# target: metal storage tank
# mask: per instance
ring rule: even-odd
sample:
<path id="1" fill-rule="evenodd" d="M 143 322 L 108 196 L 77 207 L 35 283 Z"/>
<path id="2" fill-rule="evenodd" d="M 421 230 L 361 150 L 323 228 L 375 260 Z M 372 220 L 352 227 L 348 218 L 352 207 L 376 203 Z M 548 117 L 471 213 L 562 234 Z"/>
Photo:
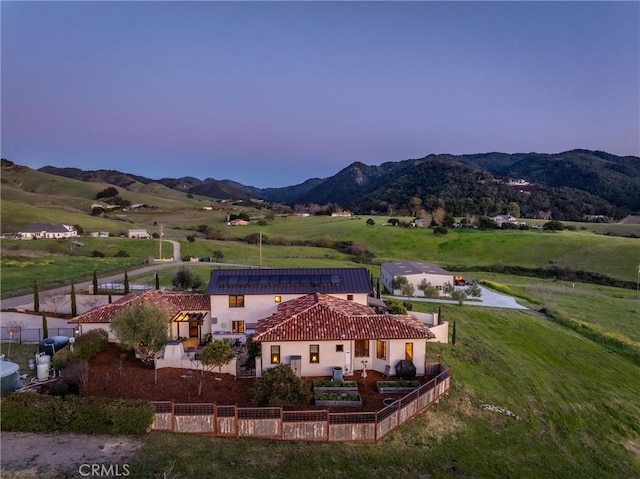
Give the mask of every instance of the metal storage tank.
<path id="1" fill-rule="evenodd" d="M 20 382 L 19 365 L 15 363 L 2 360 L 4 361 L 0 361 L 0 390 L 3 392 L 12 392 L 21 386 Z"/>

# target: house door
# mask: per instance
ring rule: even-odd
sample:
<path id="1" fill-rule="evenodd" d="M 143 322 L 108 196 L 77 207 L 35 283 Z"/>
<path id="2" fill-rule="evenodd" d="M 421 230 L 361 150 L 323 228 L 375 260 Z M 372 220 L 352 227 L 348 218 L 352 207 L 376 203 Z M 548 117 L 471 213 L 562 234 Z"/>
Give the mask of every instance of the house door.
<path id="1" fill-rule="evenodd" d="M 347 350 L 347 351 L 344 352 L 345 359 L 344 357 L 344 369 L 346 373 L 350 373 L 352 369 L 351 358 L 351 352 Z"/>
<path id="2" fill-rule="evenodd" d="M 194 337 L 199 337 L 199 334 L 198 321 L 190 321 L 189 324 L 189 337 L 193 338 Z"/>

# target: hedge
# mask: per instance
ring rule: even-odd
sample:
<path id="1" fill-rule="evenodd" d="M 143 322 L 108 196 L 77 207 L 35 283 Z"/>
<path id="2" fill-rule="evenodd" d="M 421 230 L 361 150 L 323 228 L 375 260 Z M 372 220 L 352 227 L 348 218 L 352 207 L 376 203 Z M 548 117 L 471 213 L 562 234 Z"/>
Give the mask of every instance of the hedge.
<path id="1" fill-rule="evenodd" d="M 42 433 L 65 432 L 100 434 L 145 434 L 152 423 L 155 411 L 152 405 L 145 401 L 91 397 L 63 396 L 65 397 L 26 393 L 10 393 L 2 396 L 0 411 L 0 422 L 4 431 L 34 432 Z"/>

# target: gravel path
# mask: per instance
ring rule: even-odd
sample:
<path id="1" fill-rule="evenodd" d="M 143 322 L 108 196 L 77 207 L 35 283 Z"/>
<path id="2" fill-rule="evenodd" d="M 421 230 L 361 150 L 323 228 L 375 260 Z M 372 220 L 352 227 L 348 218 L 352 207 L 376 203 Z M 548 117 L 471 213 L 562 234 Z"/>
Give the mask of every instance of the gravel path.
<path id="1" fill-rule="evenodd" d="M 77 434 L 44 434 L 9 432 L 2 431 L 2 452 L 0 467 L 0 475 L 3 479 L 44 478 L 117 477 L 127 477 L 129 466 L 128 462 L 143 444 L 143 438 L 124 436 L 83 435 Z"/>

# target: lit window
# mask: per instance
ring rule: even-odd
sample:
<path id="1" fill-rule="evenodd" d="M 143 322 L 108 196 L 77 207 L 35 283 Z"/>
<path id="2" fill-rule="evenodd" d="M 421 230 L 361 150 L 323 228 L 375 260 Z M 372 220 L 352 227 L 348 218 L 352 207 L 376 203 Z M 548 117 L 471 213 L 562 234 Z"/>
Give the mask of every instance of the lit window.
<path id="1" fill-rule="evenodd" d="M 229 295 L 229 308 L 243 308 L 244 306 L 244 295 Z"/>
<path id="2" fill-rule="evenodd" d="M 359 340 L 355 340 L 355 357 L 369 357 L 369 342 L 368 340 L 358 339 Z"/>
<path id="3" fill-rule="evenodd" d="M 282 299 L 281 296 L 278 295 L 277 297 L 276 295 L 274 299 L 275 303 L 281 303 Z"/>
<path id="4" fill-rule="evenodd" d="M 405 359 L 411 361 L 413 360 L 413 343 L 405 343 Z"/>
<path id="5" fill-rule="evenodd" d="M 272 345 L 271 348 L 271 364 L 279 364 L 280 362 L 280 346 L 276 346 Z"/>
<path id="6" fill-rule="evenodd" d="M 387 357 L 387 351 L 386 353 L 387 346 L 386 342 L 378 340 L 377 342 L 376 340 L 376 355 L 378 359 L 383 359 L 384 361 Z"/>
<path id="7" fill-rule="evenodd" d="M 310 363 L 319 363 L 319 345 L 310 345 Z"/>
<path id="8" fill-rule="evenodd" d="M 236 320 L 237 321 L 232 321 L 232 332 L 235 333 L 244 333 L 245 331 L 245 323 L 244 321 Z"/>

